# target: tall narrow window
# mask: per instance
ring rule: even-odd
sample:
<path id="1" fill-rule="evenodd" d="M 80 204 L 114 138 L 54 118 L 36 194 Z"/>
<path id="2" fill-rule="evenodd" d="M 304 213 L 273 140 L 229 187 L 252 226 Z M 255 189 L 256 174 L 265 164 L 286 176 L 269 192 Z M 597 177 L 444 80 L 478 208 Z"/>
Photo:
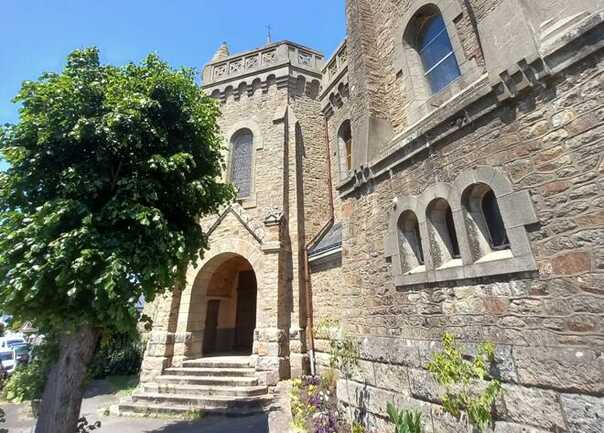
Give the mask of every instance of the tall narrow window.
<path id="1" fill-rule="evenodd" d="M 422 246 L 420 230 L 417 217 L 412 211 L 409 210 L 402 213 L 398 221 L 399 237 L 399 242 L 401 265 L 404 273 L 411 272 L 424 264 L 424 254 Z"/>
<path id="2" fill-rule="evenodd" d="M 243 129 L 235 134 L 232 139 L 231 172 L 231 181 L 237 189 L 240 198 L 245 198 L 251 196 L 252 182 L 252 168 L 253 146 L 253 135 L 251 131 L 247 129 Z"/>
<path id="3" fill-rule="evenodd" d="M 430 237 L 430 241 L 433 263 L 436 269 L 446 265 L 454 259 L 460 258 L 460 250 L 451 208 L 445 199 L 439 198 L 432 201 L 428 207 L 427 212 L 427 217 Z"/>
<path id="4" fill-rule="evenodd" d="M 509 249 L 510 243 L 494 191 L 487 185 L 483 183 L 478 183 L 467 187 L 462 196 L 462 203 L 464 204 L 466 220 L 468 224 L 468 229 L 472 235 L 469 237 L 470 247 L 474 260 L 478 260 L 496 251 Z"/>
<path id="5" fill-rule="evenodd" d="M 450 240 L 451 240 L 451 254 L 453 258 L 461 258 L 460 252 L 459 245 L 454 223 L 452 211 L 450 207 L 448 207 L 446 213 L 446 224 Z"/>
<path id="6" fill-rule="evenodd" d="M 437 93 L 444 88 L 451 82 L 460 76 L 460 72 L 456 57 L 451 44 L 444 20 L 440 14 L 430 14 L 417 17 L 418 27 L 418 37 L 417 48 L 424 68 L 424 72 L 433 93 Z"/>
<path id="7" fill-rule="evenodd" d="M 507 234 L 496 198 L 493 191 L 489 190 L 482 198 L 481 205 L 482 210 L 488 229 L 490 237 L 490 242 L 492 249 L 504 249 L 510 246 Z"/>
<path id="8" fill-rule="evenodd" d="M 340 142 L 340 148 L 342 153 L 344 157 L 344 167 L 348 173 L 352 168 L 352 137 L 350 121 L 349 120 L 345 120 L 340 127 L 338 135 Z"/>

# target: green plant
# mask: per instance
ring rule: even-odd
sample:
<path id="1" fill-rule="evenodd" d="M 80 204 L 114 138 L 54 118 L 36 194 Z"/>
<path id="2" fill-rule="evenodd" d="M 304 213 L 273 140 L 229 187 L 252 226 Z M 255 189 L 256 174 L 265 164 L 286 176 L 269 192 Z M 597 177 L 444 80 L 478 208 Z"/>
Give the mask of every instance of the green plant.
<path id="1" fill-rule="evenodd" d="M 495 346 L 489 342 L 484 342 L 479 345 L 476 354 L 471 361 L 464 359 L 461 351 L 457 346 L 454 336 L 446 332 L 442 338 L 443 350 L 434 356 L 433 360 L 428 365 L 428 369 L 435 377 L 439 384 L 445 387 L 445 393 L 441 396 L 445 410 L 452 415 L 459 418 L 465 409 L 469 422 L 480 431 L 484 431 L 492 421 L 492 410 L 495 401 L 502 391 L 501 384 L 497 379 L 490 379 L 483 389 L 480 382 L 488 379 L 488 365 L 494 362 Z"/>
<path id="2" fill-rule="evenodd" d="M 387 412 L 390 420 L 395 426 L 395 433 L 421 433 L 421 413 L 413 411 L 398 409 L 390 402 L 387 405 Z"/>
<path id="3" fill-rule="evenodd" d="M 292 381 L 292 386 L 290 392 L 290 404 L 292 412 L 292 419 L 291 428 L 297 433 L 304 433 L 308 431 L 309 421 L 314 413 L 316 412 L 316 407 L 309 402 L 308 395 L 315 392 L 313 385 L 308 385 L 304 379 L 297 378 Z"/>
<path id="4" fill-rule="evenodd" d="M 138 387 L 139 381 L 138 375 L 133 375 L 127 376 L 119 375 L 117 376 L 110 376 L 105 379 L 111 384 L 111 385 L 116 396 L 121 397 L 126 397 L 131 395 L 136 389 Z"/>
<path id="5" fill-rule="evenodd" d="M 76 430 L 82 394 L 75 391 L 82 386 L 100 336 L 108 332 L 134 332 L 139 319 L 136 304 L 142 294 L 149 303 L 157 296 L 184 284 L 187 270 L 209 246 L 199 220 L 216 212 L 235 197 L 234 187 L 222 182 L 224 145 L 218 124 L 219 106 L 197 86 L 195 71 L 186 68 L 175 70 L 153 53 L 140 63 L 117 66 L 101 64 L 99 49 L 89 48 L 72 51 L 61 72 L 45 73 L 38 80 L 24 82 L 14 101 L 20 105 L 18 123 L 0 126 L 0 155 L 9 165 L 0 175 L 0 310 L 14 316 L 15 324 L 34 320 L 40 329 L 60 335 L 60 355 L 49 373 L 35 431 L 42 433 Z"/>
<path id="6" fill-rule="evenodd" d="M 318 322 L 314 329 L 314 334 L 316 338 L 321 339 L 327 339 L 331 338 L 332 332 L 336 332 L 340 329 L 340 325 L 338 321 L 334 319 L 328 318 L 321 318 Z"/>
<path id="7" fill-rule="evenodd" d="M 191 408 L 184 414 L 183 418 L 189 421 L 198 421 L 204 418 L 205 417 L 205 413 L 199 409 Z"/>
<path id="8" fill-rule="evenodd" d="M 353 422 L 351 429 L 351 433 L 366 433 L 365 427 L 361 424 L 356 422 Z"/>
<path id="9" fill-rule="evenodd" d="M 101 341 L 92 361 L 89 367 L 91 377 L 95 379 L 102 379 L 111 376 L 127 376 L 136 374 L 139 372 L 143 356 L 143 345 L 138 334 L 132 335 L 128 333 L 118 333 L 108 336 Z"/>
<path id="10" fill-rule="evenodd" d="M 48 341 L 41 346 L 34 348 L 31 363 L 17 367 L 13 374 L 7 379 L 2 390 L 2 395 L 5 400 L 17 403 L 33 400 L 41 398 L 43 389 L 50 369 L 56 357 L 57 346 L 50 337 Z"/>

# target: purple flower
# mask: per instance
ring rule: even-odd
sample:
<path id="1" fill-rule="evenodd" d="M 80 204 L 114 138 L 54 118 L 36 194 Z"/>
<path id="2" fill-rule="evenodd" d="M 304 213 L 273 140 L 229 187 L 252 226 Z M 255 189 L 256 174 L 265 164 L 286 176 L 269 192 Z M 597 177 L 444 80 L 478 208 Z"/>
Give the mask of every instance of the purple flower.
<path id="1" fill-rule="evenodd" d="M 331 412 L 323 413 L 318 413 L 316 417 L 314 417 L 313 423 L 314 433 L 337 433 L 337 418 L 335 413 Z"/>

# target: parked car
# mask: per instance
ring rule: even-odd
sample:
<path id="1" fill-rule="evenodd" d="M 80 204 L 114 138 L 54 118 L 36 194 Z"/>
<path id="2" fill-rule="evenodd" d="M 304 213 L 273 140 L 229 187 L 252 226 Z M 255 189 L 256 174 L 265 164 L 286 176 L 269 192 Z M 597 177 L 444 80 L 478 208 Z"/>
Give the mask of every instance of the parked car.
<path id="1" fill-rule="evenodd" d="M 17 365 L 17 360 L 15 351 L 10 349 L 2 349 L 0 352 L 0 362 L 7 376 L 10 376 L 14 371 Z"/>
<path id="2" fill-rule="evenodd" d="M 25 339 L 17 334 L 12 335 L 1 338 L 0 339 L 0 350 L 8 349 L 12 349 L 14 345 L 15 346 L 18 345 L 26 344 L 26 343 Z"/>
<path id="3" fill-rule="evenodd" d="M 18 365 L 24 364 L 28 364 L 31 358 L 31 346 L 28 344 L 16 344 L 12 346 L 12 350 L 15 352 Z"/>

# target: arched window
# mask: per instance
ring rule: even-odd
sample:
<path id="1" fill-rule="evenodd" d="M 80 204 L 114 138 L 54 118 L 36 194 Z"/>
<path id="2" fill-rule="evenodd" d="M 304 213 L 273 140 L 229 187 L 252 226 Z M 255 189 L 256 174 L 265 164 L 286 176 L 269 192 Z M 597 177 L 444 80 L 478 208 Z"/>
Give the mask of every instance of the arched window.
<path id="1" fill-rule="evenodd" d="M 253 147 L 253 133 L 248 129 L 242 129 L 235 134 L 231 141 L 231 160 L 230 179 L 237 189 L 240 198 L 245 198 L 250 196 L 252 191 L 252 169 Z"/>
<path id="2" fill-rule="evenodd" d="M 437 93 L 444 88 L 451 82 L 460 76 L 460 70 L 447 31 L 445 23 L 441 15 L 437 13 L 432 12 L 423 14 L 416 16 L 417 33 L 418 37 L 417 42 L 417 47 L 424 69 L 424 73 L 433 93 Z"/>
<path id="3" fill-rule="evenodd" d="M 489 231 L 491 248 L 494 249 L 504 249 L 510 246 L 507 234 L 496 198 L 494 192 L 490 190 L 484 194 L 481 204 L 482 211 Z"/>
<path id="4" fill-rule="evenodd" d="M 340 127 L 338 134 L 340 145 L 341 152 L 344 158 L 344 167 L 348 173 L 352 168 L 352 137 L 350 121 L 349 120 L 345 120 Z"/>
<path id="5" fill-rule="evenodd" d="M 500 211 L 494 191 L 487 185 L 483 183 L 478 183 L 467 188 L 462 197 L 469 226 L 471 249 L 474 255 L 474 260 L 477 260 L 497 250 L 504 250 L 510 248 L 510 243 Z"/>
<path id="6" fill-rule="evenodd" d="M 445 199 L 440 198 L 432 201 L 428 207 L 427 212 L 427 218 L 429 223 L 429 227 L 431 250 L 434 267 L 438 268 L 446 264 L 452 260 L 460 258 L 460 250 L 456 231 L 452 213 L 450 206 Z"/>
<path id="7" fill-rule="evenodd" d="M 404 273 L 411 272 L 419 267 L 424 265 L 424 254 L 421 240 L 421 236 L 417 217 L 414 212 L 408 210 L 402 213 L 398 221 L 399 243 L 401 266 Z"/>

